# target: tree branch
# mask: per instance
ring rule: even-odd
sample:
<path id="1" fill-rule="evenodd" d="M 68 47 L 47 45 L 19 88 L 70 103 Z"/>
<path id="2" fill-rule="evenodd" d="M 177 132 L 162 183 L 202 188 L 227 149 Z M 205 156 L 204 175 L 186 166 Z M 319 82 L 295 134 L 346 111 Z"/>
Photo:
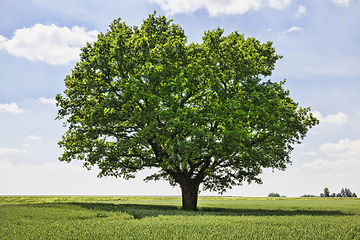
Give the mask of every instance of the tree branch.
<path id="1" fill-rule="evenodd" d="M 180 103 L 179 107 L 182 108 L 183 108 L 184 105 L 190 98 L 191 97 L 193 96 L 193 92 L 190 92 L 186 97 L 185 95 L 185 99 L 184 97 Z"/>
<path id="2" fill-rule="evenodd" d="M 210 159 L 211 161 L 211 156 L 207 156 L 205 160 L 204 158 L 203 164 L 204 163 L 200 170 L 196 176 L 194 180 L 197 182 L 202 182 L 205 176 L 204 175 L 205 170 L 209 167 L 211 162 Z"/>
<path id="3" fill-rule="evenodd" d="M 105 82 L 110 86 L 110 87 L 115 94 L 117 96 L 121 99 L 122 96 L 118 93 L 112 84 L 108 81 Z"/>
<path id="4" fill-rule="evenodd" d="M 166 123 L 167 122 L 163 123 L 161 122 L 158 115 L 157 114 L 156 119 L 157 121 L 161 127 L 164 127 Z"/>

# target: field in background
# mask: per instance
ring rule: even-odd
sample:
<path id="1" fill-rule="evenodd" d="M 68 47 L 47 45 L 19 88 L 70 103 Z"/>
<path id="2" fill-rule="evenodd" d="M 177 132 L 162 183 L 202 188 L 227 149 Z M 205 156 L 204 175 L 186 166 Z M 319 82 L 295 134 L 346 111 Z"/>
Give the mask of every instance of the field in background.
<path id="1" fill-rule="evenodd" d="M 171 197 L 57 197 L 39 197 L 21 196 L 13 197 L 1 196 L 0 201 L 0 239 L 145 239 L 237 239 L 241 238 L 254 239 L 315 239 L 360 239 L 360 199 L 288 198 L 221 198 L 213 197 L 199 198 L 199 212 L 187 212 L 181 210 L 181 198 Z"/>

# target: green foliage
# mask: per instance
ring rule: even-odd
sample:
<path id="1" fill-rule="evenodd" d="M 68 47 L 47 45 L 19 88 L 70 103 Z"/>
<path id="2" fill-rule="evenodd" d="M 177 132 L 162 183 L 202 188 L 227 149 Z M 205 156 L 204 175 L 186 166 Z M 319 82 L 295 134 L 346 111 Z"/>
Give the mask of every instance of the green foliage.
<path id="1" fill-rule="evenodd" d="M 330 197 L 330 192 L 328 188 L 326 186 L 324 189 L 324 197 Z"/>
<path id="2" fill-rule="evenodd" d="M 0 197 L 0 239 L 316 239 L 360 239 L 360 206 L 358 199 L 344 198 L 337 199 L 331 198 L 304 199 L 298 198 L 199 198 L 199 212 L 180 211 L 181 198 L 101 197 Z"/>
<path id="3" fill-rule="evenodd" d="M 339 198 L 344 197 L 357 197 L 356 193 L 351 192 L 350 189 L 346 188 L 342 188 L 340 192 L 336 194 L 337 193 L 334 193 L 330 194 L 330 192 L 329 188 L 325 187 L 324 189 L 324 193 L 320 193 L 320 197 L 335 197 Z M 302 197 L 316 197 L 313 195 L 309 195 L 311 194 L 305 195 L 307 194 L 300 196 Z"/>
<path id="4" fill-rule="evenodd" d="M 314 195 L 309 194 L 305 194 L 303 195 L 299 197 L 317 197 Z"/>
<path id="5" fill-rule="evenodd" d="M 340 192 L 341 193 L 339 193 L 335 196 L 340 197 L 357 197 L 356 193 L 351 192 L 351 190 L 347 188 L 344 189 L 343 187 Z"/>
<path id="6" fill-rule="evenodd" d="M 99 34 L 97 41 L 82 48 L 81 58 L 65 81 L 66 88 L 64 95 L 58 94 L 56 98 L 59 109 L 57 119 L 66 119 L 65 124 L 68 128 L 59 144 L 65 150 L 59 160 L 68 162 L 75 159 L 83 160 L 88 169 L 97 164 L 100 170 L 99 177 L 110 176 L 132 178 L 136 172 L 145 168 L 157 168 L 159 172 L 146 178 L 146 180 L 167 179 L 171 185 L 180 184 L 184 194 L 189 194 L 189 198 L 196 199 L 200 182 L 205 189 L 221 193 L 235 185 L 241 185 L 244 181 L 262 183 L 258 175 L 262 172 L 262 168 L 285 169 L 290 162 L 290 155 L 294 144 L 300 143 L 310 128 L 318 123 L 317 119 L 311 115 L 310 108 L 302 108 L 289 97 L 289 91 L 283 88 L 285 81 L 278 83 L 265 80 L 270 76 L 276 61 L 282 57 L 276 54 L 271 42 L 261 43 L 253 38 L 246 38 L 237 32 L 224 36 L 224 30 L 218 29 L 206 32 L 201 44 L 192 43 L 188 44 L 183 29 L 162 16 L 157 17 L 153 14 L 146 19 L 140 27 L 130 27 L 119 19 L 114 21 L 107 32 Z"/>
<path id="7" fill-rule="evenodd" d="M 278 193 L 270 193 L 269 192 L 268 197 L 280 197 L 280 194 Z"/>

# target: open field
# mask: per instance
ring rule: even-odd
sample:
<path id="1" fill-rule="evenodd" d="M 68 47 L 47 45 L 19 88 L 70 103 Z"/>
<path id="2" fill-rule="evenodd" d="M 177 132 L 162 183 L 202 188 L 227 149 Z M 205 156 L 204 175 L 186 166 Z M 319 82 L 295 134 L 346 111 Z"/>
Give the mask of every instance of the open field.
<path id="1" fill-rule="evenodd" d="M 237 239 L 241 238 L 252 239 L 360 239 L 360 199 L 288 198 L 199 198 L 199 212 L 188 212 L 180 210 L 181 198 L 171 197 L 46 197 L 36 197 L 24 196 L 12 197 L 2 196 L 0 200 L 0 239 Z"/>

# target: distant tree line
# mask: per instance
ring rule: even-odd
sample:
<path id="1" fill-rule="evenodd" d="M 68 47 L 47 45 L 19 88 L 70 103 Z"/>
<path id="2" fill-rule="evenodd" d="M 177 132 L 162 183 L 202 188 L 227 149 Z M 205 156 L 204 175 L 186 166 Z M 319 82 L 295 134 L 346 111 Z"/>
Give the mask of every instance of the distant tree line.
<path id="1" fill-rule="evenodd" d="M 287 197 L 285 195 L 281 195 L 281 196 L 280 195 L 279 193 L 272 193 L 274 192 L 270 193 L 269 192 L 268 197 L 269 197 Z"/>
<path id="2" fill-rule="evenodd" d="M 299 196 L 301 197 L 317 197 L 315 195 L 309 194 L 305 194 L 303 195 Z"/>
<path id="3" fill-rule="evenodd" d="M 320 197 L 339 197 L 337 198 L 344 197 L 352 197 L 357 198 L 357 196 L 355 192 L 351 192 L 351 190 L 347 188 L 342 188 L 339 193 L 331 193 L 330 195 L 330 191 L 329 188 L 325 187 L 323 193 L 320 193 Z M 315 195 L 305 194 L 301 196 L 299 197 L 316 197 Z"/>
<path id="4" fill-rule="evenodd" d="M 347 188 L 342 188 L 339 193 L 335 194 L 337 193 L 331 193 L 330 195 L 330 191 L 326 186 L 324 189 L 324 193 L 320 193 L 320 197 L 353 197 L 357 198 L 357 196 L 355 192 L 351 192 L 351 190 Z"/>

